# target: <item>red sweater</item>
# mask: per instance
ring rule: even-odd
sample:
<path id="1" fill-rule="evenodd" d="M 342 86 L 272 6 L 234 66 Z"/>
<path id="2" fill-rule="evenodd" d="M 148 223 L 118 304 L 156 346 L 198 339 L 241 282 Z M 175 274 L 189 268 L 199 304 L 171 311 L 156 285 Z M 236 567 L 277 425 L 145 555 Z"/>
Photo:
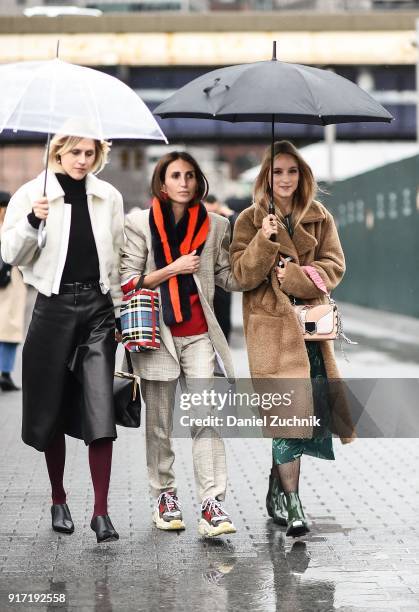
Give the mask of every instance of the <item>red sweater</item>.
<path id="1" fill-rule="evenodd" d="M 190 296 L 191 312 L 192 315 L 190 320 L 175 324 L 169 327 L 173 336 L 178 337 L 190 336 L 202 334 L 208 332 L 208 327 L 202 307 L 200 302 L 198 293 L 197 293 Z"/>

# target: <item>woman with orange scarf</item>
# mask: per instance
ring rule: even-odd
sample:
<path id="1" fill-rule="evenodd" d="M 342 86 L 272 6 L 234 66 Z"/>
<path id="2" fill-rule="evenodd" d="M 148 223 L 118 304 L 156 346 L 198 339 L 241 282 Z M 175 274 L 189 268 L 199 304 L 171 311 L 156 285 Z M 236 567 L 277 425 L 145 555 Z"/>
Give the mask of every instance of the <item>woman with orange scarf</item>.
<path id="1" fill-rule="evenodd" d="M 153 196 L 151 209 L 132 212 L 126 219 L 125 231 L 127 240 L 121 257 L 121 275 L 124 293 L 131 290 L 140 282 L 144 288 L 155 289 L 159 292 L 161 345 L 159 349 L 131 354 L 134 372 L 141 377 L 141 391 L 146 404 L 146 447 L 148 471 L 151 490 L 156 499 L 153 520 L 158 529 L 177 530 L 185 528 L 177 492 L 173 464 L 175 458 L 171 438 L 173 423 L 173 412 L 177 382 L 181 380 L 183 392 L 199 392 L 212 386 L 216 356 L 221 368 L 229 379 L 234 376 L 228 345 L 214 314 L 213 303 L 215 284 L 229 291 L 240 289 L 230 270 L 229 256 L 230 228 L 228 221 L 219 215 L 207 212 L 202 202 L 208 191 L 208 183 L 196 160 L 185 152 L 171 152 L 159 160 L 153 173 L 151 189 Z M 198 530 L 201 535 L 210 537 L 236 531 L 231 518 L 221 504 L 225 497 L 227 480 L 224 444 L 215 426 L 191 425 L 193 463 L 198 496 L 201 503 L 201 513 Z M 199 411 L 202 407 L 189 410 L 191 418 Z"/>

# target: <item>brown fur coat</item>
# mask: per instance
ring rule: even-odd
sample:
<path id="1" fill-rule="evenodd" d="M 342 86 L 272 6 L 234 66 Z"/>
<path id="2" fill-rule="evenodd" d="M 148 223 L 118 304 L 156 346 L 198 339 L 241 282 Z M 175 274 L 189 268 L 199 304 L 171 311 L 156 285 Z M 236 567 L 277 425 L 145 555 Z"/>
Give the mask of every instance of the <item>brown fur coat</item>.
<path id="1" fill-rule="evenodd" d="M 307 276 L 300 266 L 313 265 L 322 277 L 329 293 L 340 283 L 345 271 L 345 260 L 333 217 L 321 203 L 313 201 L 291 239 L 286 228 L 280 228 L 274 243 L 264 236 L 261 227 L 268 210 L 255 203 L 241 213 L 236 222 L 230 252 L 232 270 L 243 290 L 243 315 L 250 370 L 253 379 L 310 379 L 310 366 L 305 344 L 288 295 L 303 299 L 305 303 L 323 303 L 326 299 L 322 293 Z M 341 385 L 332 384 L 330 395 L 332 410 L 332 429 L 345 442 L 354 436 L 353 428 L 345 396 Z M 301 383 L 298 394 L 289 411 L 289 415 L 306 416 L 313 415 L 311 385 L 307 384 L 305 392 Z M 339 379 L 332 341 L 322 341 L 321 348 L 328 379 Z M 293 257 L 293 261 L 288 263 L 284 280 L 280 285 L 274 269 L 278 262 L 280 255 Z M 297 435 L 294 430 L 281 432 L 281 437 L 311 437 L 312 428 L 302 428 Z"/>

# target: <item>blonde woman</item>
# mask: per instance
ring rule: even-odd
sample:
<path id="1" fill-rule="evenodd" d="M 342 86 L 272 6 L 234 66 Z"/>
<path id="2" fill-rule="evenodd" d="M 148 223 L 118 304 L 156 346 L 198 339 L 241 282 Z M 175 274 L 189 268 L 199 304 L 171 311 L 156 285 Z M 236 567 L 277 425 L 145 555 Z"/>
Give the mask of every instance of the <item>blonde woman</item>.
<path id="1" fill-rule="evenodd" d="M 305 342 L 293 308 L 293 303 L 320 303 L 325 299 L 323 293 L 307 274 L 303 266 L 312 266 L 329 292 L 339 284 L 345 271 L 344 256 L 332 215 L 316 198 L 317 185 L 311 170 L 298 151 L 290 142 L 282 141 L 274 144 L 273 185 L 275 214 L 268 214 L 271 179 L 270 173 L 271 149 L 266 151 L 254 188 L 254 204 L 242 212 L 236 222 L 230 253 L 233 272 L 244 290 L 243 305 L 244 324 L 251 375 L 255 379 L 270 379 L 271 383 L 276 379 L 302 379 L 296 382 L 301 402 L 295 401 L 290 411 L 299 417 L 320 416 L 322 428 L 313 431 L 311 427 L 283 429 L 283 437 L 273 439 L 272 448 L 273 462 L 267 498 L 267 510 L 277 523 L 287 526 L 287 536 L 301 536 L 309 530 L 299 496 L 300 457 L 303 453 L 329 460 L 334 459 L 331 431 L 337 432 L 344 443 L 354 435 L 344 400 L 330 402 L 328 380 L 339 377 L 331 341 Z M 316 379 L 316 384 L 307 388 L 306 379 Z"/>
<path id="2" fill-rule="evenodd" d="M 120 305 L 119 250 L 123 243 L 123 205 L 121 195 L 114 187 L 96 177 L 107 161 L 109 146 L 106 142 L 71 136 L 55 136 L 51 142 L 46 197 L 42 197 L 44 173 L 21 187 L 12 198 L 8 207 L 2 231 L 1 251 L 4 261 L 20 267 L 26 283 L 33 285 L 39 291 L 23 351 L 23 411 L 22 438 L 25 443 L 44 453 L 52 489 L 52 529 L 64 533 L 73 533 L 74 526 L 67 503 L 63 480 L 65 461 L 65 433 L 80 438 L 89 446 L 89 461 L 95 496 L 91 525 L 99 542 L 119 539 L 108 515 L 107 503 L 112 457 L 112 444 L 116 436 L 112 391 L 115 354 L 115 313 Z M 38 228 L 42 220 L 46 221 L 47 239 L 45 248 L 39 249 L 37 240 Z M 69 372 L 70 363 L 75 361 L 77 346 L 77 379 Z"/>

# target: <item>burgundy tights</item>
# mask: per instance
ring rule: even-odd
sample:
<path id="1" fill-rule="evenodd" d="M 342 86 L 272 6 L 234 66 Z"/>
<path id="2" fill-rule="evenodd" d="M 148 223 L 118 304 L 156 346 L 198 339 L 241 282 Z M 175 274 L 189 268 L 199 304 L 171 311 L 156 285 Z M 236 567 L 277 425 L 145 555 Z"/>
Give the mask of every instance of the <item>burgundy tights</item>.
<path id="1" fill-rule="evenodd" d="M 52 504 L 62 504 L 66 502 L 66 494 L 63 487 L 63 477 L 64 473 L 66 449 L 65 442 L 65 438 L 64 434 L 58 434 L 50 446 L 45 451 L 45 457 L 52 490 Z"/>
<path id="2" fill-rule="evenodd" d="M 107 514 L 107 503 L 111 469 L 113 441 L 111 438 L 102 438 L 92 442 L 89 446 L 89 463 L 95 498 L 93 517 Z M 64 433 L 59 433 L 55 438 L 53 442 L 45 452 L 45 456 L 52 490 L 52 504 L 62 504 L 66 502 L 66 495 L 63 485 L 63 480 L 66 450 Z"/>

